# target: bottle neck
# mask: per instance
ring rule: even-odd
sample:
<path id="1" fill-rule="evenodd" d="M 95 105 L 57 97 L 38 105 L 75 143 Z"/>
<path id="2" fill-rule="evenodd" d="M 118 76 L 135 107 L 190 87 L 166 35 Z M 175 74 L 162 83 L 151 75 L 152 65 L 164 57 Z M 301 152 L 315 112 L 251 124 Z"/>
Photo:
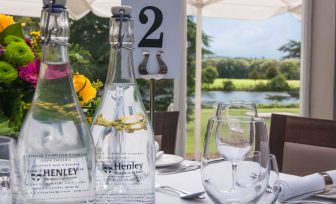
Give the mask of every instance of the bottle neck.
<path id="1" fill-rule="evenodd" d="M 110 55 L 109 68 L 106 81 L 106 84 L 117 83 L 128 83 L 135 84 L 136 82 L 133 67 L 133 22 L 130 17 L 126 17 L 121 19 L 117 17 L 112 17 L 110 23 L 110 42 L 111 48 Z"/>
<path id="2" fill-rule="evenodd" d="M 49 15 L 48 8 L 44 8 L 42 11 L 41 24 L 41 34 L 43 42 L 42 45 L 42 63 L 49 64 L 65 64 L 69 63 L 69 57 L 68 48 L 67 44 L 69 39 L 69 23 L 68 14 L 65 8 L 61 7 L 53 7 Z M 50 16 L 48 20 L 48 15 Z"/>
<path id="3" fill-rule="evenodd" d="M 117 48 L 112 45 L 111 44 L 111 49 L 109 67 L 107 77 L 106 84 L 117 83 L 130 83 L 135 84 L 135 78 L 133 68 L 133 51 L 126 48 Z"/>
<path id="4" fill-rule="evenodd" d="M 42 10 L 41 25 L 41 34 L 43 42 L 42 45 L 42 56 L 39 77 L 35 95 L 37 100 L 47 103 L 51 103 L 60 105 L 71 104 L 76 101 L 75 93 L 72 81 L 72 77 L 69 63 L 68 48 L 67 44 L 69 37 L 69 24 L 67 11 L 63 8 L 53 8 L 48 22 L 48 9 L 46 8 Z M 45 32 L 49 32 L 47 36 Z"/>

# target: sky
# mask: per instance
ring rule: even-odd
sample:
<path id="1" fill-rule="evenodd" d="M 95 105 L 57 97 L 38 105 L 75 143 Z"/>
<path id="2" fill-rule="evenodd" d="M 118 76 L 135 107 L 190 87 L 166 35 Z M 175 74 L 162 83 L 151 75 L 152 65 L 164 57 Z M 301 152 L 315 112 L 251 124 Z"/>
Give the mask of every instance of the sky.
<path id="1" fill-rule="evenodd" d="M 210 50 L 218 56 L 235 57 L 268 58 L 279 59 L 286 54 L 278 51 L 278 48 L 290 40 L 301 41 L 301 22 L 290 14 L 286 13 L 281 15 L 270 18 L 270 19 L 258 21 L 252 20 L 230 20 L 218 18 L 203 17 L 203 32 L 212 37 L 212 41 L 210 45 Z"/>

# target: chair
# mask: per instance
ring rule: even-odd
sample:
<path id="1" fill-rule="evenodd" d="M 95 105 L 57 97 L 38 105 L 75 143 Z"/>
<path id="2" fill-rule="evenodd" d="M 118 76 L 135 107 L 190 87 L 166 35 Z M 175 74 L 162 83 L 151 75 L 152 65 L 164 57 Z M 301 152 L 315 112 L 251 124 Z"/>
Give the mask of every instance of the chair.
<path id="1" fill-rule="evenodd" d="M 162 140 L 161 138 L 157 139 L 162 141 L 158 141 L 161 146 L 161 150 L 168 154 L 174 154 L 175 152 L 175 147 L 177 130 L 179 113 L 178 111 L 171 111 L 167 112 L 155 112 L 154 116 L 155 120 L 155 124 L 154 132 L 155 136 L 162 135 Z"/>
<path id="2" fill-rule="evenodd" d="M 329 170 L 336 169 L 336 121 L 289 116 L 277 114 L 272 114 L 271 118 L 270 135 L 270 150 L 272 154 L 276 155 L 280 171 L 291 174 L 302 176 L 318 172 L 321 172 Z"/>

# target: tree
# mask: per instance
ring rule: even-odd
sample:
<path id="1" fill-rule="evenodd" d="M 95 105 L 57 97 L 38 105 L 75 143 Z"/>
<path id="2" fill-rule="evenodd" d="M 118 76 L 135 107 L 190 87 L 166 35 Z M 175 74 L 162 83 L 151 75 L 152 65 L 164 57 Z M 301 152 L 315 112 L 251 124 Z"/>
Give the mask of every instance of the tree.
<path id="1" fill-rule="evenodd" d="M 287 54 L 287 55 L 284 56 L 283 59 L 292 58 L 300 58 L 301 54 L 301 42 L 293 40 L 289 40 L 289 42 L 281 46 L 278 50 Z"/>
<path id="2" fill-rule="evenodd" d="M 249 73 L 249 78 L 256 80 L 255 81 L 259 78 L 259 74 L 256 69 L 252 69 Z"/>
<path id="3" fill-rule="evenodd" d="M 105 82 L 108 67 L 110 50 L 110 44 L 108 43 L 109 35 L 109 19 L 103 18 L 98 17 L 91 13 L 90 13 L 78 21 L 71 21 L 70 36 L 70 44 L 78 44 L 91 53 L 90 66 L 91 71 L 92 69 L 92 74 L 95 78 Z"/>
<path id="4" fill-rule="evenodd" d="M 223 81 L 223 90 L 226 91 L 233 91 L 235 88 L 234 83 L 230 80 L 227 80 Z"/>
<path id="5" fill-rule="evenodd" d="M 287 91 L 289 90 L 289 86 L 284 76 L 282 75 L 277 75 L 279 76 L 275 77 L 268 82 L 268 85 L 271 91 Z"/>
<path id="6" fill-rule="evenodd" d="M 292 80 L 299 80 L 300 78 L 300 63 L 299 59 L 291 58 L 293 59 L 286 59 L 281 61 L 280 68 L 280 72 L 287 78 L 285 79 Z"/>
<path id="7" fill-rule="evenodd" d="M 98 79 L 105 83 L 107 73 L 110 55 L 109 32 L 109 19 L 103 18 L 98 17 L 90 13 L 78 21 L 71 21 L 71 34 L 70 42 L 73 44 L 79 44 L 86 49 L 91 53 L 90 61 L 89 65 L 92 72 L 91 77 L 94 80 Z M 155 108 L 159 111 L 166 110 L 169 105 L 173 100 L 173 80 L 160 80 L 155 82 L 156 86 L 155 92 L 156 98 L 156 104 Z M 149 110 L 149 99 L 148 82 L 141 79 L 137 80 L 139 88 L 145 107 Z"/>
<path id="8" fill-rule="evenodd" d="M 194 93 L 195 87 L 195 66 L 196 44 L 196 24 L 193 17 L 188 17 L 187 20 L 187 46 L 188 44 L 187 51 L 187 95 L 191 97 Z M 202 35 L 202 45 L 203 43 L 202 54 L 204 56 L 208 56 L 214 54 L 209 50 L 207 49 L 209 46 L 211 38 L 203 32 Z M 187 119 L 190 120 L 191 119 L 189 116 L 192 111 L 192 102 L 190 97 L 188 97 L 187 115 Z"/>
<path id="9" fill-rule="evenodd" d="M 187 51 L 187 94 L 188 96 L 192 96 L 194 92 L 195 87 L 195 79 L 194 81 L 195 75 L 195 69 L 196 41 L 196 24 L 193 17 L 188 17 L 187 20 L 187 46 L 188 44 Z M 210 44 L 211 38 L 203 32 L 202 35 L 202 45 L 203 43 L 202 54 L 204 56 L 208 56 L 213 54 L 210 50 L 206 49 L 208 48 Z"/>
<path id="10" fill-rule="evenodd" d="M 210 66 L 206 67 L 206 68 L 202 70 L 202 82 L 208 84 L 209 87 L 211 85 L 218 76 L 218 72 L 216 68 L 211 66 Z"/>
<path id="11" fill-rule="evenodd" d="M 280 73 L 279 70 L 280 65 L 278 61 L 274 60 L 265 60 L 262 64 L 260 68 L 263 74 L 264 72 L 265 74 L 263 78 L 271 79 L 275 77 Z"/>

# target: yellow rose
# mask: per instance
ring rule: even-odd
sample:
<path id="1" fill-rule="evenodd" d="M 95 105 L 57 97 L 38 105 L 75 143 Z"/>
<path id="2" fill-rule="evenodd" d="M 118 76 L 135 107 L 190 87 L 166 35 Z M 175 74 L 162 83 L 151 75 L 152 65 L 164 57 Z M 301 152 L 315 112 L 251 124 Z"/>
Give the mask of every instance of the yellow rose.
<path id="1" fill-rule="evenodd" d="M 76 73 L 73 77 L 73 81 L 75 90 L 77 93 L 79 97 L 80 103 L 82 105 L 84 105 L 94 98 L 96 97 L 96 89 L 92 87 L 91 82 L 83 75 Z"/>
<path id="2" fill-rule="evenodd" d="M 0 14 L 0 32 L 2 32 L 5 28 L 14 23 L 15 23 L 13 17 L 11 16 L 4 15 Z"/>

